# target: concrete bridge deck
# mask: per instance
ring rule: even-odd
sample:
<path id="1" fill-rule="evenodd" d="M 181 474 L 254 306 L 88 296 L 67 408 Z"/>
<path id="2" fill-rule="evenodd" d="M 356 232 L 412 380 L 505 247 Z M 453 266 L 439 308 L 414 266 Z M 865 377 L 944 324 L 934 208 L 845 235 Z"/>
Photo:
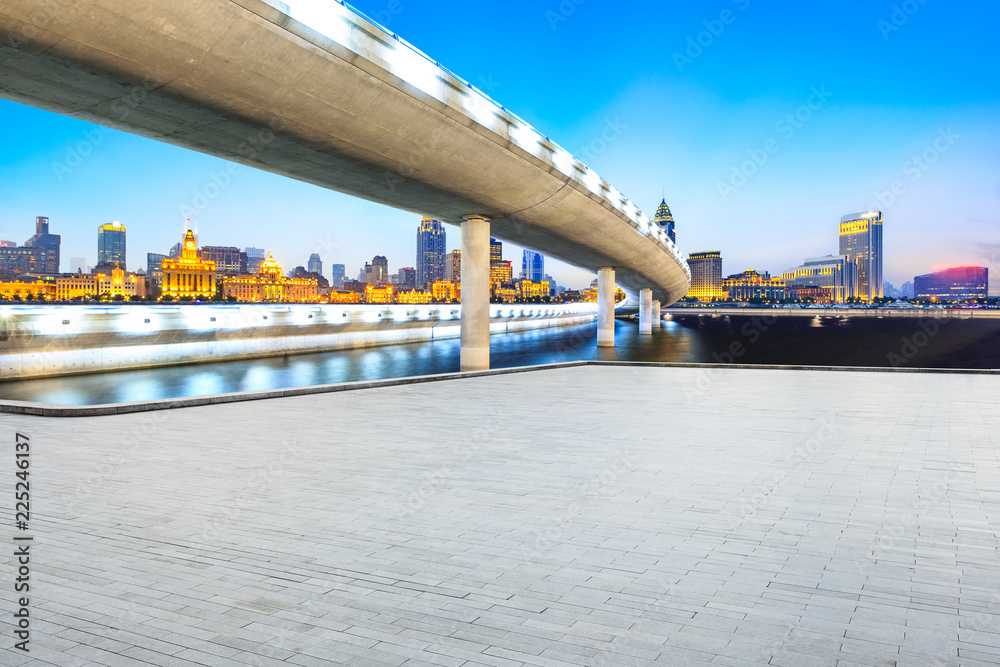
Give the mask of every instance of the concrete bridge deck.
<path id="1" fill-rule="evenodd" d="M 1000 535 L 1000 426 L 998 381 L 992 375 L 868 373 L 584 366 L 564 369 L 137 414 L 65 420 L 0 414 L 8 442 L 16 430 L 31 436 L 31 653 L 12 650 L 11 558 L 0 559 L 4 587 L 0 663 L 7 665 L 538 665 L 994 665 L 1000 662 Z M 680 399 L 657 412 L 649 399 L 669 392 Z M 12 500 L 0 506 L 8 539 L 13 531 Z"/>

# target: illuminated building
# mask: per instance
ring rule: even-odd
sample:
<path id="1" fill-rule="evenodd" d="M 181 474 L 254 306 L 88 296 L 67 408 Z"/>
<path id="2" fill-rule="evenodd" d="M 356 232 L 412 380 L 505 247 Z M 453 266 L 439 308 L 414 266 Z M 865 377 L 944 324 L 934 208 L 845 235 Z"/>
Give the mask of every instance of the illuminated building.
<path id="1" fill-rule="evenodd" d="M 334 289 L 340 289 L 343 287 L 345 276 L 345 265 L 341 264 L 331 264 L 331 270 L 332 274 L 330 284 Z"/>
<path id="2" fill-rule="evenodd" d="M 538 282 L 529 280 L 522 280 L 517 283 L 518 295 L 522 301 L 526 301 L 537 298 L 545 298 L 549 297 L 549 284 L 546 280 Z"/>
<path id="3" fill-rule="evenodd" d="M 98 252 L 97 267 L 109 267 L 117 265 L 123 269 L 126 267 L 126 227 L 118 221 L 101 225 L 98 229 Z"/>
<path id="4" fill-rule="evenodd" d="M 8 281 L 0 280 L 0 300 L 16 301 L 21 300 L 32 300 L 51 300 L 57 297 L 56 283 L 39 279 L 20 279 Z"/>
<path id="5" fill-rule="evenodd" d="M 691 273 L 691 282 L 687 297 L 695 298 L 701 301 L 714 301 L 724 298 L 722 274 L 722 262 L 721 251 L 709 251 L 707 252 L 697 252 L 689 254 L 688 263 Z"/>
<path id="6" fill-rule="evenodd" d="M 360 303 L 361 299 L 359 293 L 355 291 L 337 291 L 335 290 L 330 292 L 328 299 L 329 303 Z"/>
<path id="7" fill-rule="evenodd" d="M 322 275 L 323 272 L 322 267 L 322 261 L 318 253 L 312 253 L 307 263 L 307 272 Z"/>
<path id="8" fill-rule="evenodd" d="M 856 284 L 853 295 L 866 302 L 883 297 L 882 254 L 882 213 L 874 211 L 843 216 L 839 226 L 839 254 L 855 265 Z"/>
<path id="9" fill-rule="evenodd" d="M 371 303 L 386 304 L 393 303 L 394 297 L 394 289 L 392 285 L 388 285 L 378 286 L 370 284 L 366 285 L 364 293 L 365 297 L 365 303 Z"/>
<path id="10" fill-rule="evenodd" d="M 60 249 L 61 239 L 60 235 L 49 234 L 49 217 L 37 216 L 36 219 L 36 234 L 25 242 L 25 246 L 31 248 L 43 248 L 47 250 L 44 274 L 59 274 L 60 260 Z"/>
<path id="11" fill-rule="evenodd" d="M 200 259 L 193 232 L 188 230 L 182 243 L 182 248 L 177 258 L 168 257 L 161 262 L 163 276 L 162 291 L 164 296 L 200 298 L 212 298 L 216 293 L 216 265 L 214 261 Z"/>
<path id="12" fill-rule="evenodd" d="M 857 282 L 855 273 L 857 266 L 845 256 L 830 256 L 806 259 L 803 265 L 789 269 L 782 273 L 788 292 L 787 297 L 803 299 L 812 298 L 818 303 L 843 303 L 849 298 L 855 295 L 853 291 Z M 820 291 L 805 288 L 822 288 Z"/>
<path id="13" fill-rule="evenodd" d="M 411 291 L 399 292 L 397 296 L 397 303 L 404 304 L 422 304 L 431 303 L 433 297 L 433 293 L 413 290 L 409 290 Z"/>
<path id="14" fill-rule="evenodd" d="M 202 260 L 215 262 L 217 275 L 244 275 L 250 273 L 249 266 L 249 259 L 247 253 L 235 247 L 215 246 L 202 246 L 199 253 Z"/>
<path id="15" fill-rule="evenodd" d="M 315 303 L 319 301 L 319 290 L 318 281 L 314 278 L 289 278 L 283 275 L 281 265 L 270 255 L 261 265 L 259 274 L 245 274 L 224 277 L 222 281 L 223 294 L 227 297 L 232 297 L 241 302 Z"/>
<path id="16" fill-rule="evenodd" d="M 59 274 L 60 258 L 60 248 L 61 236 L 49 234 L 49 219 L 39 215 L 36 219 L 36 234 L 26 241 L 24 246 L 6 245 L 0 246 L 0 275 L 55 275 Z"/>
<path id="17" fill-rule="evenodd" d="M 364 269 L 364 281 L 366 285 L 377 286 L 384 286 L 390 284 L 387 258 L 384 256 L 375 256 L 370 264 L 366 263 Z"/>
<path id="18" fill-rule="evenodd" d="M 729 299 L 740 301 L 758 300 L 771 301 L 784 299 L 785 282 L 779 278 L 771 278 L 767 272 L 760 274 L 752 268 L 742 273 L 729 276 L 723 282 L 723 289 L 727 294 Z"/>
<path id="19" fill-rule="evenodd" d="M 460 283 L 448 281 L 435 281 L 432 285 L 432 295 L 434 300 L 440 302 L 447 302 L 460 299 Z"/>
<path id="20" fill-rule="evenodd" d="M 504 295 L 499 294 L 501 289 L 507 289 L 516 296 L 517 292 L 510 283 L 513 279 L 512 261 L 503 260 L 502 255 L 502 243 L 494 238 L 490 238 L 490 270 L 491 292 L 494 297 L 498 300 L 507 302 L 507 293 L 505 290 Z"/>
<path id="21" fill-rule="evenodd" d="M 444 280 L 450 282 L 456 283 L 461 282 L 461 250 L 453 250 L 447 254 L 446 259 Z"/>
<path id="22" fill-rule="evenodd" d="M 671 212 L 664 199 L 655 213 L 653 222 L 663 228 L 672 242 L 676 243 L 675 222 Z"/>
<path id="23" fill-rule="evenodd" d="M 915 277 L 913 283 L 914 299 L 924 301 L 944 301 L 960 303 L 974 301 L 988 298 L 988 267 L 969 266 L 950 268 Z"/>
<path id="24" fill-rule="evenodd" d="M 543 281 L 545 276 L 544 269 L 544 257 L 539 253 L 528 250 L 523 250 L 522 267 L 520 278 L 524 280 L 528 280 L 537 283 Z"/>
<path id="25" fill-rule="evenodd" d="M 809 285 L 791 284 L 786 284 L 785 291 L 785 298 L 812 302 L 818 304 L 831 304 L 838 303 L 835 299 L 835 290 L 831 287 L 822 287 Z"/>
<path id="26" fill-rule="evenodd" d="M 429 284 L 445 278 L 446 232 L 441 222 L 428 218 L 423 218 L 417 233 L 417 243 L 416 256 L 417 260 L 416 273 L 416 287 L 424 288 Z"/>
<path id="27" fill-rule="evenodd" d="M 504 303 L 516 303 L 518 300 L 518 291 L 511 287 L 501 287 L 495 289 L 493 296 L 496 301 Z"/>
<path id="28" fill-rule="evenodd" d="M 111 298 L 119 297 L 129 299 L 134 296 L 142 297 L 146 295 L 146 281 L 144 276 L 128 273 L 118 265 L 114 265 L 103 270 L 90 274 L 79 273 L 57 279 L 55 283 L 58 300 L 70 300 L 80 298 L 104 297 Z"/>

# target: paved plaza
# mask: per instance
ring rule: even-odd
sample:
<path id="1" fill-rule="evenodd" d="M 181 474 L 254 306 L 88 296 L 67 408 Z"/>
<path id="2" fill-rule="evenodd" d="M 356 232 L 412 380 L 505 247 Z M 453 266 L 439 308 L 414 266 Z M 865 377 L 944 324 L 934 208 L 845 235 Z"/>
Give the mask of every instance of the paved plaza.
<path id="1" fill-rule="evenodd" d="M 588 366 L 126 415 L 62 419 L 0 414 L 5 445 L 1 514 L 8 553 L 16 535 L 30 535 L 30 654 L 14 650 L 14 558 L 0 558 L 0 665 L 214 666 L 415 665 L 975 665 L 1000 665 L 1000 378 L 984 375 Z M 14 527 L 14 430 L 31 437 L 31 521 L 24 534 Z"/>

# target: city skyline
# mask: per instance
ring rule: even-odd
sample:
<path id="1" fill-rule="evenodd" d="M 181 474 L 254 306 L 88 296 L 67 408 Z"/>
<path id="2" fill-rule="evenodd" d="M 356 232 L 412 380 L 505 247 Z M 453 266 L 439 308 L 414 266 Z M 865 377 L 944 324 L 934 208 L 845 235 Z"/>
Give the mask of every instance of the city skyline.
<path id="1" fill-rule="evenodd" d="M 754 267 L 774 273 L 829 251 L 828 232 L 847 211 L 884 210 L 885 279 L 897 285 L 939 268 L 969 265 L 997 266 L 1000 247 L 995 241 L 1000 183 L 996 178 L 997 79 L 988 39 L 976 39 L 998 9 L 919 6 L 917 12 L 894 22 L 892 8 L 846 2 L 834 12 L 809 7 L 791 16 L 741 0 L 718 11 L 694 7 L 640 7 L 646 17 L 665 26 L 653 45 L 630 40 L 619 51 L 585 50 L 571 68 L 560 57 L 573 43 L 597 43 L 610 30 L 597 5 L 537 7 L 475 8 L 462 14 L 419 11 L 405 2 L 396 13 L 376 3 L 357 2 L 360 9 L 408 39 L 542 129 L 632 198 L 650 217 L 664 197 L 674 215 L 682 254 L 720 248 L 733 272 Z M 0 113 L 16 131 L 0 164 L 0 238 L 22 243 L 36 215 L 48 216 L 64 238 L 63 257 L 97 258 L 91 230 L 117 219 L 129 228 L 129 266 L 142 266 L 145 252 L 165 253 L 175 242 L 186 210 L 197 224 L 204 245 L 267 246 L 285 266 L 304 265 L 313 251 L 353 272 L 375 254 L 386 254 L 392 269 L 415 264 L 412 247 L 413 213 L 397 211 L 199 154 L 8 102 L 0 102 Z M 467 50 L 442 36 L 495 22 L 524 38 L 524 51 Z M 594 275 L 550 259 L 547 271 L 565 285 L 587 285 Z M 946 51 L 926 52 L 939 31 L 959 26 L 970 35 Z M 266 230 L 298 221 L 298 233 L 269 238 Z M 768 78 L 746 76 L 748 70 L 769 70 Z M 823 33 L 811 27 L 820 17 L 828 23 Z M 865 49 L 843 48 L 852 39 Z M 522 249 L 509 243 L 512 258 Z"/>

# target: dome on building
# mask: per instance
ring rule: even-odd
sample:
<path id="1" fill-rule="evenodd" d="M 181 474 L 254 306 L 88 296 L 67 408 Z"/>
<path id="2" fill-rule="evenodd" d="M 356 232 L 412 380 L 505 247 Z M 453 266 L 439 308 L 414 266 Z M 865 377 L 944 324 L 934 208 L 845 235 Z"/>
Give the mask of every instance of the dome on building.
<path id="1" fill-rule="evenodd" d="M 273 257 L 273 253 L 269 253 L 268 257 L 261 263 L 260 272 L 262 274 L 281 274 L 282 270 L 281 266 Z"/>

